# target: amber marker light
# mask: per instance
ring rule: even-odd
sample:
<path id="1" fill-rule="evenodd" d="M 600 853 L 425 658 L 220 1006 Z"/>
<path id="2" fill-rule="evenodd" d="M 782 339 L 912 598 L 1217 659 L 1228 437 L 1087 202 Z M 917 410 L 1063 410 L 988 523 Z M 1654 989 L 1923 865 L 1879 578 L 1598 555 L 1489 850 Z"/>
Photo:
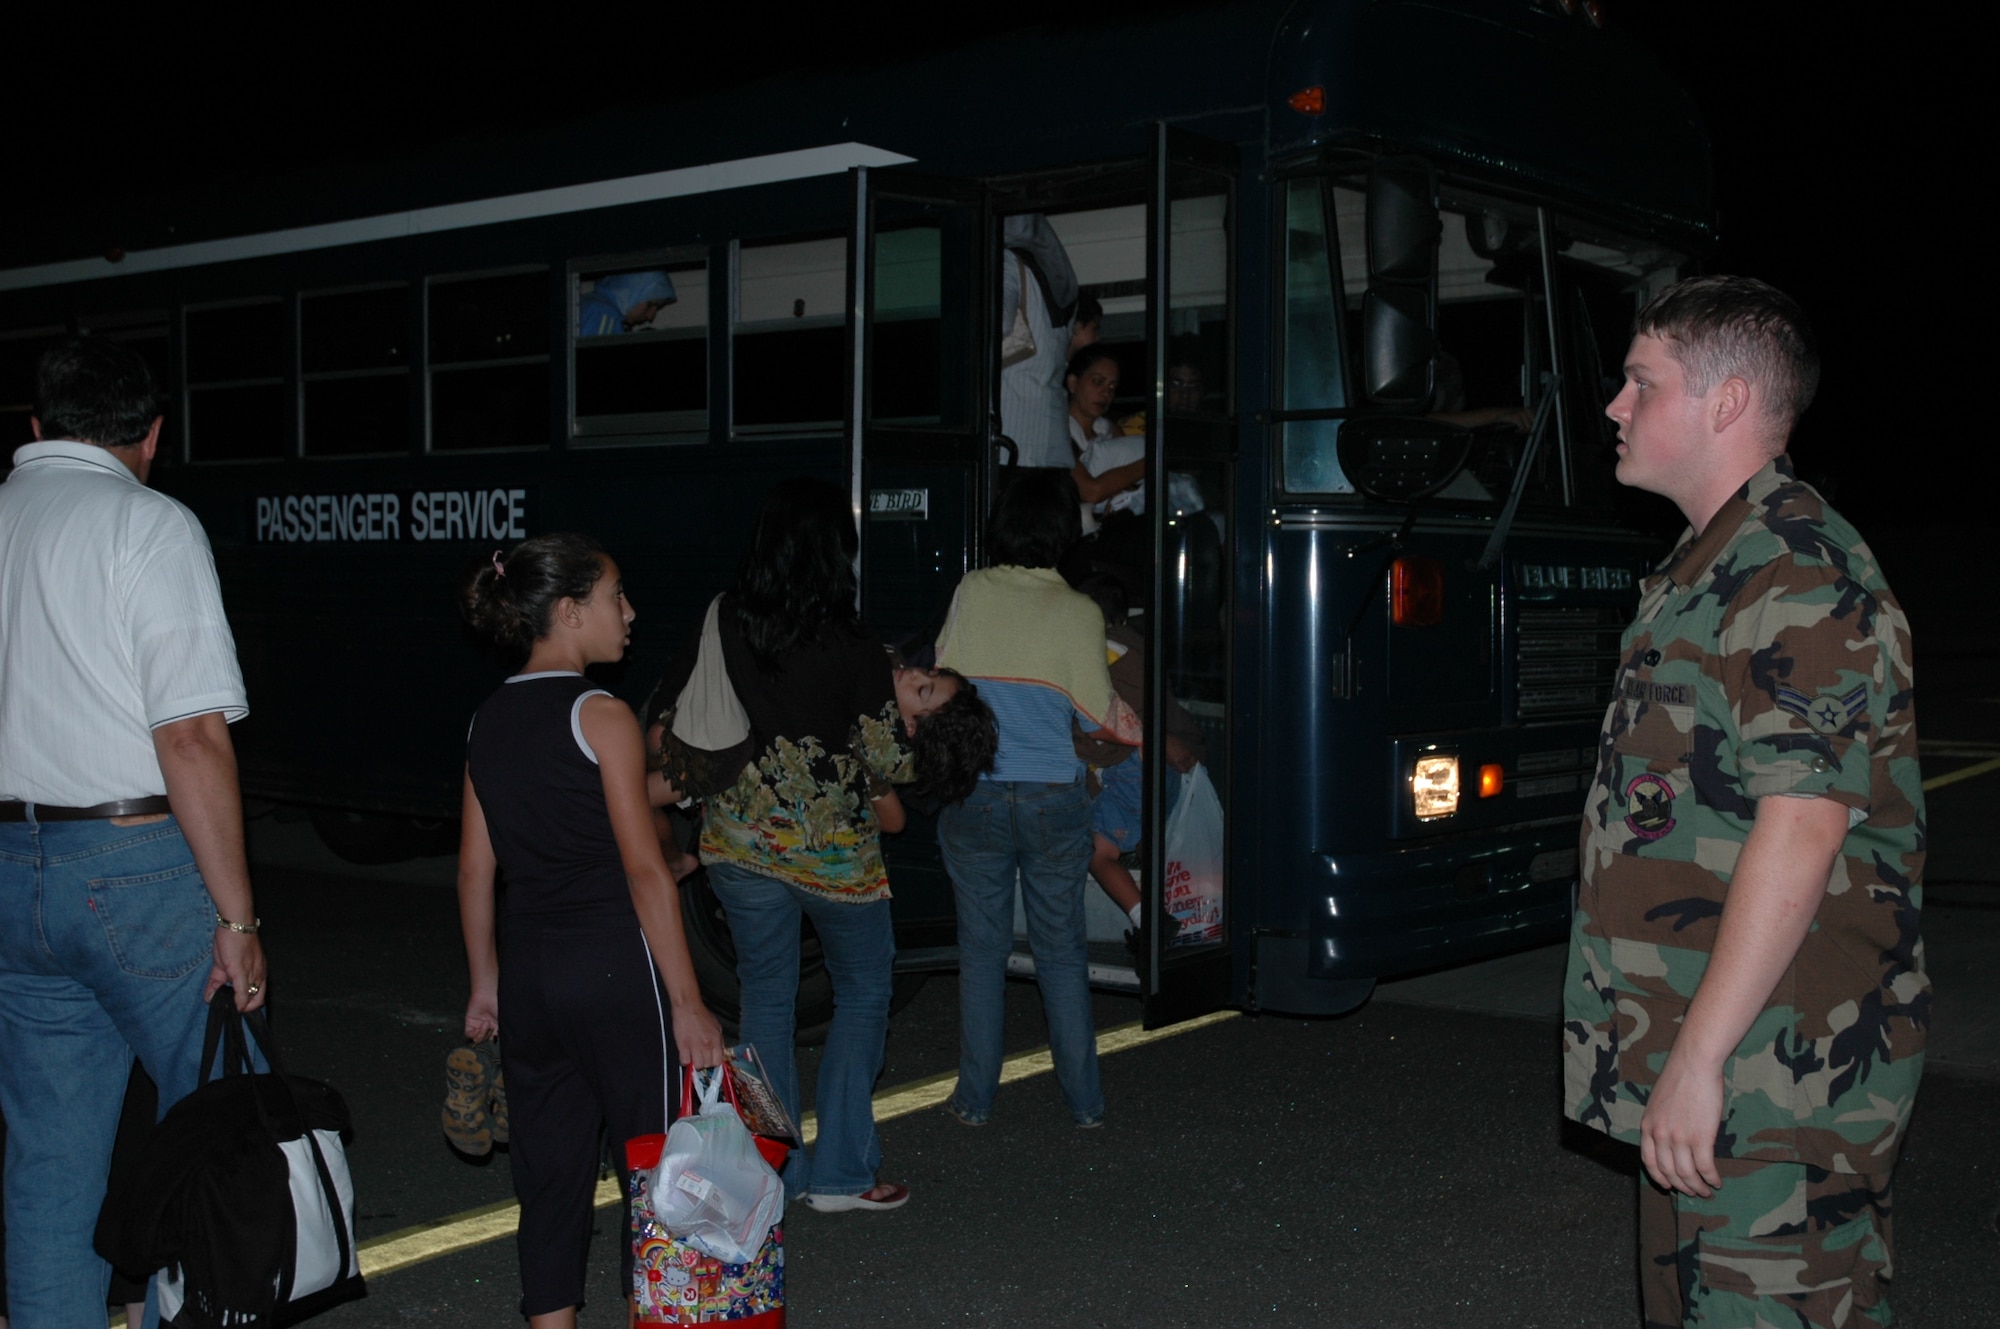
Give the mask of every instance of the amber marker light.
<path id="1" fill-rule="evenodd" d="M 1504 773 L 1502 765 L 1495 763 L 1481 765 L 1479 772 L 1479 798 L 1490 798 L 1499 795 L 1504 787 Z"/>
<path id="2" fill-rule="evenodd" d="M 1325 108 L 1325 90 L 1323 86 L 1314 85 L 1294 93 L 1288 99 L 1288 104 L 1292 109 L 1301 114 L 1311 116 L 1321 115 Z"/>
<path id="3" fill-rule="evenodd" d="M 1406 627 L 1430 626 L 1441 622 L 1444 614 L 1444 566 L 1439 560 L 1419 555 L 1406 555 L 1395 559 L 1391 571 L 1391 603 L 1393 624 Z"/>

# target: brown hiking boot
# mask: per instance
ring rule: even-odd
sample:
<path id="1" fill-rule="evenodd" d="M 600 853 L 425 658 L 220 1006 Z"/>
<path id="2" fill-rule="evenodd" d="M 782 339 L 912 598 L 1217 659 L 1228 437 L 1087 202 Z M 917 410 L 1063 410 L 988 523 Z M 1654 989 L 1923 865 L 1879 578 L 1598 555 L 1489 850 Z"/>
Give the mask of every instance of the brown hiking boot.
<path id="1" fill-rule="evenodd" d="M 504 1067 L 498 1065 L 498 1053 L 496 1044 L 495 1057 L 496 1064 L 493 1076 L 491 1096 L 488 1106 L 492 1140 L 495 1145 L 509 1144 L 509 1116 L 504 1081 Z"/>
<path id="2" fill-rule="evenodd" d="M 441 1114 L 441 1128 L 454 1149 L 469 1156 L 480 1157 L 490 1153 L 495 1139 L 488 1109 L 498 1065 L 490 1042 L 454 1048 L 446 1058 L 447 1094 Z"/>

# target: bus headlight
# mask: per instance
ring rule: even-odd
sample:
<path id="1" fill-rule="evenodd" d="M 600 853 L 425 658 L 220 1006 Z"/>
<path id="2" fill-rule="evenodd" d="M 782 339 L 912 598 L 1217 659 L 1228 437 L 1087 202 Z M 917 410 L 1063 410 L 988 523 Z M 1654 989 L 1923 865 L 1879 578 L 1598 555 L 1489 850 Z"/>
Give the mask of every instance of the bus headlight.
<path id="1" fill-rule="evenodd" d="M 1412 798 L 1414 815 L 1421 821 L 1454 814 L 1458 806 L 1460 784 L 1458 758 L 1454 755 L 1421 756 L 1416 761 L 1412 778 Z"/>

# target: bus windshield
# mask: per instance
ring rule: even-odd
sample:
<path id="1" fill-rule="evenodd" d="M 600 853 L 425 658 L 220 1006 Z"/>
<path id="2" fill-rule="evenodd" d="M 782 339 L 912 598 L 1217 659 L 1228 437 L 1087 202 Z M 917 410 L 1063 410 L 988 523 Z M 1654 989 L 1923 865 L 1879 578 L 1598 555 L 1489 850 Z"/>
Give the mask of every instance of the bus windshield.
<path id="1" fill-rule="evenodd" d="M 1528 464 L 1523 493 L 1524 507 L 1608 509 L 1611 493 L 1612 439 L 1602 410 L 1615 393 L 1630 319 L 1643 300 L 1678 276 L 1683 258 L 1653 242 L 1622 238 L 1527 203 L 1447 187 L 1441 191 L 1442 232 L 1438 254 L 1436 347 L 1427 416 L 1473 433 L 1465 465 L 1434 499 L 1454 506 L 1504 503 L 1523 463 L 1530 424 L 1553 390 L 1544 435 Z M 1323 418 L 1287 419 L 1283 439 L 1283 478 L 1288 492 L 1317 495 L 1355 493 L 1335 453 L 1344 416 L 1370 414 L 1356 370 L 1366 278 L 1366 193 L 1360 180 L 1308 177 L 1290 181 L 1287 195 L 1283 411 L 1323 414 Z"/>

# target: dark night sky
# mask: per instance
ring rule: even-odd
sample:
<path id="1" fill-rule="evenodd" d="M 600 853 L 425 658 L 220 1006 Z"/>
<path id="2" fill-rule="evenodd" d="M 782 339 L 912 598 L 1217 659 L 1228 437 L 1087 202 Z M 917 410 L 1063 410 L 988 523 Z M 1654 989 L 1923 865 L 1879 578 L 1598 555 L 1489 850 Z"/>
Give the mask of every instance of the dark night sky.
<path id="1" fill-rule="evenodd" d="M 1988 159 L 1972 97 L 1973 7 L 1877 5 L 1861 19 L 1837 18 L 1823 5 L 1732 0 L 1606 0 L 1610 22 L 1635 26 L 1696 91 L 1716 142 L 1722 240 L 1710 266 L 1761 276 L 1793 291 L 1821 325 L 1828 380 L 1797 444 L 1803 468 L 1823 472 L 1854 517 L 1903 518 L 1908 486 L 1896 483 L 1913 453 L 1963 428 L 1961 357 L 1933 349 L 1968 320 L 1952 317 L 1945 302 L 1973 281 L 1952 266 L 1966 247 L 1946 195 L 1959 167 Z M 874 63 L 963 40 L 944 30 L 934 9 L 919 23 L 882 18 L 880 31 L 858 35 L 840 15 L 761 27 L 753 41 L 733 35 L 715 11 L 688 27 L 687 6 L 658 7 L 627 30 L 505 27 L 388 26 L 296 9 L 267 21 L 285 26 L 232 37 L 185 29 L 182 13 L 111 21 L 103 11 L 35 18 L 14 47 L 35 61 L 10 73 L 10 205 L 0 209 L 0 265 L 15 243 L 6 215 L 27 204 L 95 212 L 94 195 L 140 196 L 261 175 L 283 165 L 367 160 L 411 143 L 534 129 L 562 119 L 822 61 Z M 1037 17 L 1158 11 L 1160 6 L 1111 0 L 1091 10 L 1039 3 L 1009 5 L 1007 27 Z M 1902 464 L 1892 469 L 1876 460 L 1885 439 Z M 103 247 L 101 239 L 79 234 L 79 253 Z"/>

